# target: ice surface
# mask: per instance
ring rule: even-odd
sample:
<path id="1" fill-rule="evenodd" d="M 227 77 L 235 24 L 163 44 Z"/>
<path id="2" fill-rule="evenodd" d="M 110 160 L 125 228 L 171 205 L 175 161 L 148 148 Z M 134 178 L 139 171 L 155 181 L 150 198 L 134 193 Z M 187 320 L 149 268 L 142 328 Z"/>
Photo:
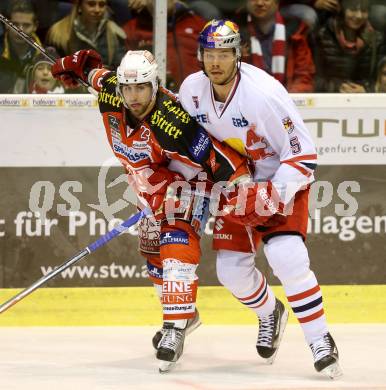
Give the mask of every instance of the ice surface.
<path id="1" fill-rule="evenodd" d="M 295 389 L 299 390 L 312 389 L 386 389 L 386 365 L 385 361 L 386 341 L 386 324 L 357 325 L 336 325 L 329 327 L 339 347 L 344 375 L 340 380 L 332 381 L 321 376 L 314 371 L 311 354 L 298 325 L 288 325 L 274 365 L 266 366 L 256 354 L 255 343 L 257 328 L 250 326 L 202 326 L 189 336 L 185 344 L 185 353 L 173 372 L 166 374 L 158 374 L 158 366 L 150 341 L 156 329 L 152 327 L 100 327 L 0 328 L 0 389 L 5 390 L 119 390 L 123 389 L 182 390 L 210 390 Z"/>

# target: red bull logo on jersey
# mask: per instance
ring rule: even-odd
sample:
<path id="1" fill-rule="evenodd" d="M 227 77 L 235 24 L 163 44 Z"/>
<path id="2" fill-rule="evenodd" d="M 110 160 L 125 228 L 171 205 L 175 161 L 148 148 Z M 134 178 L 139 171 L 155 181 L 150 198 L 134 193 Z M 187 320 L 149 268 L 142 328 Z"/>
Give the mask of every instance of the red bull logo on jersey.
<path id="1" fill-rule="evenodd" d="M 247 133 L 246 146 L 246 151 L 248 155 L 251 159 L 255 161 L 265 159 L 273 156 L 276 154 L 265 138 L 260 136 L 256 134 L 255 129 L 255 125 L 252 125 Z"/>

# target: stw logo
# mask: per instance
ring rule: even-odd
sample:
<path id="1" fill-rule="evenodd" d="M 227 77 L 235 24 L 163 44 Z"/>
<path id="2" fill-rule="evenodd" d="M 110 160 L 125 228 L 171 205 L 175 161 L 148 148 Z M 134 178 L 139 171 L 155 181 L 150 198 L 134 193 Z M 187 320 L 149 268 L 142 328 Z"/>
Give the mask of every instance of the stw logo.
<path id="1" fill-rule="evenodd" d="M 247 153 L 250 158 L 256 161 L 259 160 L 274 156 L 275 154 L 268 142 L 265 138 L 258 135 L 255 133 L 256 126 L 252 125 L 249 129 L 247 133 L 246 148 Z"/>

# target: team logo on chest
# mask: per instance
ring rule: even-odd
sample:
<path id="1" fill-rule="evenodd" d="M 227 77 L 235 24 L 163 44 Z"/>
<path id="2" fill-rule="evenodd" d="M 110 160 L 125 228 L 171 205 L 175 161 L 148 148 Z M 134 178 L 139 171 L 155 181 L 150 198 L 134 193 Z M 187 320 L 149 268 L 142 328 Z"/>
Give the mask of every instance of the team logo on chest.
<path id="1" fill-rule="evenodd" d="M 290 117 L 288 116 L 284 118 L 283 117 L 282 121 L 285 132 L 286 130 L 290 135 L 295 129 L 295 127 Z"/>
<path id="2" fill-rule="evenodd" d="M 275 153 L 265 137 L 259 136 L 255 131 L 257 126 L 253 125 L 247 130 L 246 143 L 246 151 L 248 155 L 251 159 L 255 161 L 265 159 L 271 157 L 275 155 Z"/>

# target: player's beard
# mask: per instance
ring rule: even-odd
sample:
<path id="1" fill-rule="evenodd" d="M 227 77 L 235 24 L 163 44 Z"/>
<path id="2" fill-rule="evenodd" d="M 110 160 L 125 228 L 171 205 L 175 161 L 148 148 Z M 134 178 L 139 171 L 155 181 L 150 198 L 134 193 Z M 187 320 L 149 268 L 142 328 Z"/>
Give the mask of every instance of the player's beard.
<path id="1" fill-rule="evenodd" d="M 153 96 L 148 103 L 140 103 L 141 105 L 136 109 L 135 110 L 133 109 L 129 106 L 129 110 L 131 114 L 139 120 L 141 120 L 149 113 L 150 113 L 153 108 L 155 104 L 156 98 L 156 96 Z"/>
<path id="2" fill-rule="evenodd" d="M 237 62 L 236 62 L 232 70 L 232 71 L 229 76 L 225 78 L 226 79 L 220 82 L 217 82 L 213 80 L 211 80 L 213 84 L 218 85 L 226 85 L 232 81 L 235 77 L 237 73 L 238 69 Z"/>
<path id="3" fill-rule="evenodd" d="M 131 114 L 135 117 L 139 119 L 143 114 L 146 111 L 147 107 L 146 105 L 146 107 L 142 104 L 141 103 L 138 107 L 134 108 L 133 108 L 130 106 L 129 110 Z"/>

